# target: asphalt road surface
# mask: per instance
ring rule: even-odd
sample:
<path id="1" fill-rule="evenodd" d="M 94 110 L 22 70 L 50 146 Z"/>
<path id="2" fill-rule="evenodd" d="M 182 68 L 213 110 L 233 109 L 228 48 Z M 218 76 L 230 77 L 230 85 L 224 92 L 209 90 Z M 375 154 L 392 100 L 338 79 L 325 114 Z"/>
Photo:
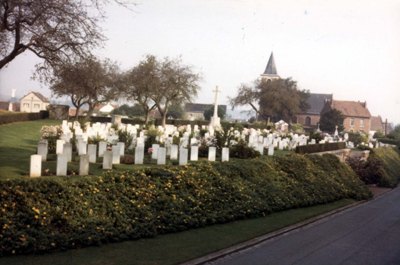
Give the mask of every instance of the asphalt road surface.
<path id="1" fill-rule="evenodd" d="M 266 241 L 260 244 L 230 255 L 209 263 L 215 265 L 264 265 L 268 264 L 275 265 L 354 265 L 400 265 L 400 188 L 397 188 L 376 199 L 363 204 L 286 234 Z"/>

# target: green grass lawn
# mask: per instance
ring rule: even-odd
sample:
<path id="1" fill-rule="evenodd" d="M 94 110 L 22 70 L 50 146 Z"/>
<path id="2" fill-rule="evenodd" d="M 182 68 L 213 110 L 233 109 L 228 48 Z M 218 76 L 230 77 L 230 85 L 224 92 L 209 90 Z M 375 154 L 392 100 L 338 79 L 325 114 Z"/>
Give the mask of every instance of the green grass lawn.
<path id="1" fill-rule="evenodd" d="M 133 241 L 127 241 L 120 243 L 114 243 L 96 247 L 91 247 L 41 255 L 31 255 L 0 258 L 0 264 L 9 265 L 68 265 L 72 264 L 79 265 L 122 265 L 133 264 L 141 265 L 158 264 L 162 265 L 177 264 L 208 254 L 253 238 L 305 220 L 312 217 L 319 215 L 355 202 L 351 200 L 342 200 L 330 204 L 322 205 L 299 209 L 295 209 L 273 214 L 260 218 L 236 221 L 231 223 L 211 226 L 203 228 L 189 230 L 184 232 L 163 235 L 148 239 L 144 239 Z"/>
<path id="2" fill-rule="evenodd" d="M 36 121 L 19 122 L 2 125 L 0 127 L 0 179 L 20 177 L 29 175 L 30 155 L 36 153 L 37 144 L 40 138 L 40 130 L 43 125 L 50 125 L 61 124 L 61 121 L 47 120 L 38 120 Z"/>

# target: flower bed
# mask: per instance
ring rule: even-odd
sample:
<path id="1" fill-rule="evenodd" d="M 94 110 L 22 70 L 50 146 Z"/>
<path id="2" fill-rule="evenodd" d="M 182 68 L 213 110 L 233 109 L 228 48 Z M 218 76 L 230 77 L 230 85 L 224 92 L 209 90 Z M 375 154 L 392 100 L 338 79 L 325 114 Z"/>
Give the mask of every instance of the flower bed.
<path id="1" fill-rule="evenodd" d="M 181 167 L 171 166 L 139 169 L 127 172 L 108 171 L 101 177 L 74 177 L 70 178 L 46 177 L 35 179 L 18 179 L 0 182 L 0 210 L 2 214 L 0 218 L 0 255 L 8 255 L 16 253 L 35 253 L 93 245 L 109 242 L 146 237 L 245 218 L 260 216 L 287 209 L 331 202 L 342 198 L 365 199 L 372 195 L 350 168 L 331 155 L 317 156 L 303 156 L 294 154 L 286 157 L 264 157 L 253 159 L 232 161 L 225 163 L 217 163 L 201 162 Z"/>

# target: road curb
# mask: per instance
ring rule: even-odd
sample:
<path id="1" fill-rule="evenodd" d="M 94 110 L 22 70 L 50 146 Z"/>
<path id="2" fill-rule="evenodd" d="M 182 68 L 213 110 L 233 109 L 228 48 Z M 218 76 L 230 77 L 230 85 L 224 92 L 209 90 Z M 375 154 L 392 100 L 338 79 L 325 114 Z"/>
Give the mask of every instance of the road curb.
<path id="1" fill-rule="evenodd" d="M 315 217 L 313 217 L 302 222 L 298 223 L 258 237 L 249 240 L 221 250 L 216 252 L 214 252 L 202 257 L 187 261 L 188 262 L 181 263 L 181 265 L 200 265 L 216 260 L 220 258 L 251 247 L 271 239 L 285 234 L 297 229 L 304 227 L 308 225 L 332 216 L 345 211 L 348 209 L 352 208 L 364 203 L 368 202 L 366 199 L 362 201 L 356 202 Z M 384 194 L 380 194 L 380 195 L 372 199 L 373 200 L 382 196 Z"/>

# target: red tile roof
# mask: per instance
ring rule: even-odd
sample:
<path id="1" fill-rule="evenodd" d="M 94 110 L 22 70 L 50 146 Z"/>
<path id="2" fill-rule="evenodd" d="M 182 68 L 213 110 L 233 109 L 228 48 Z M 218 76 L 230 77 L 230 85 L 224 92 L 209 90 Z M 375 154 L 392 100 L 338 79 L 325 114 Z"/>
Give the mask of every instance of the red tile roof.
<path id="1" fill-rule="evenodd" d="M 383 119 L 379 116 L 372 116 L 371 119 L 371 128 L 369 128 L 373 131 L 379 131 L 383 132 L 384 130 L 384 126 L 382 120 Z"/>
<path id="2" fill-rule="evenodd" d="M 342 112 L 344 116 L 353 117 L 357 117 L 370 118 L 371 116 L 370 112 L 369 111 L 366 107 L 366 103 L 354 101 L 344 101 L 332 100 L 331 104 L 331 108 L 338 110 Z"/>

